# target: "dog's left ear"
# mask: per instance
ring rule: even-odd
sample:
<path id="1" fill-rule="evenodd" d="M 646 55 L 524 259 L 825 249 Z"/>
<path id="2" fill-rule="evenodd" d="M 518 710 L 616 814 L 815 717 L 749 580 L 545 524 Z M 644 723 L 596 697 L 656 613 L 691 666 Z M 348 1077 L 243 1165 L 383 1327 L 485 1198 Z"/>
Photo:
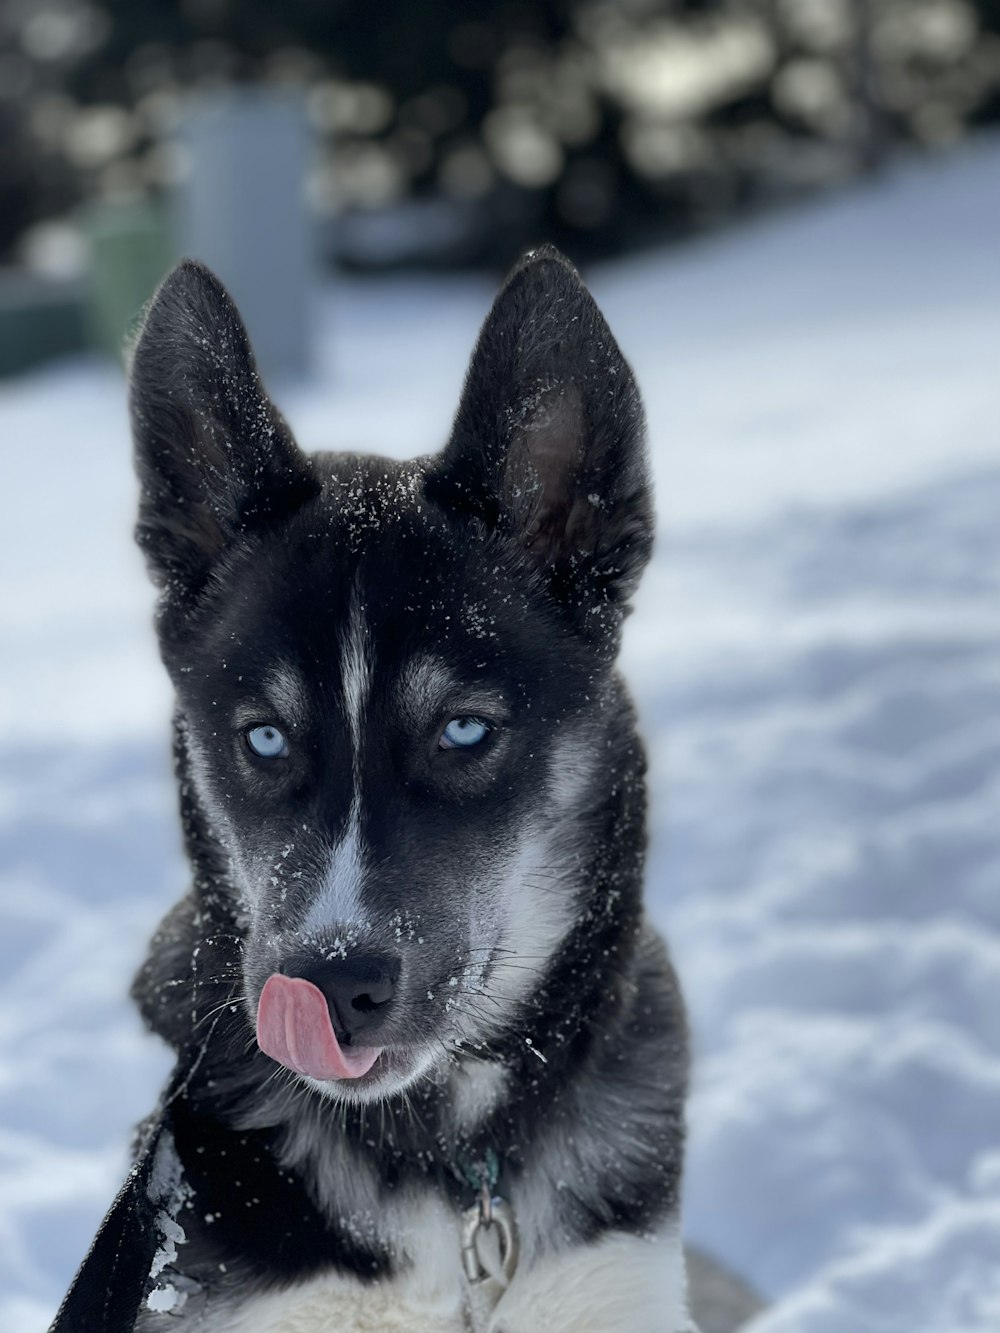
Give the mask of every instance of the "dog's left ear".
<path id="1" fill-rule="evenodd" d="M 480 523 L 514 543 L 545 579 L 552 593 L 590 623 L 603 623 L 607 611 L 622 607 L 634 590 L 651 550 L 653 526 L 651 494 L 646 458 L 644 413 L 635 380 L 601 313 L 572 266 L 553 248 L 530 253 L 509 277 L 486 320 L 473 355 L 451 439 L 426 479 L 427 496 L 446 509 Z"/>

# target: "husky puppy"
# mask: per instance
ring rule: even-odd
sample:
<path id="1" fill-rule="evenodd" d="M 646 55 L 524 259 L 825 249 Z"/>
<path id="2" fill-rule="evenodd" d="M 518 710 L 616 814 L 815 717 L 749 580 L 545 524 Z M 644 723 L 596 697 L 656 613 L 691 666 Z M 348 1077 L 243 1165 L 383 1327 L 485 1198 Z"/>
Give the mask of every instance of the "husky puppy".
<path id="1" fill-rule="evenodd" d="M 642 403 L 629 367 L 576 271 L 553 249 L 528 254 L 502 288 L 478 339 L 449 441 L 438 455 L 404 463 L 353 454 L 303 454 L 263 389 L 240 316 L 218 280 L 198 263 L 182 262 L 153 298 L 130 360 L 130 402 L 142 501 L 136 534 L 160 594 L 156 618 L 162 657 L 176 690 L 175 757 L 192 888 L 161 924 L 133 989 L 145 1021 L 187 1061 L 188 1073 L 173 1103 L 166 1165 L 174 1190 L 139 1327 L 237 1333 L 588 1333 L 676 1333 L 689 1327 L 679 1220 L 687 1046 L 682 1002 L 666 950 L 643 914 L 644 760 L 631 704 L 615 665 L 623 619 L 653 542 Z"/>

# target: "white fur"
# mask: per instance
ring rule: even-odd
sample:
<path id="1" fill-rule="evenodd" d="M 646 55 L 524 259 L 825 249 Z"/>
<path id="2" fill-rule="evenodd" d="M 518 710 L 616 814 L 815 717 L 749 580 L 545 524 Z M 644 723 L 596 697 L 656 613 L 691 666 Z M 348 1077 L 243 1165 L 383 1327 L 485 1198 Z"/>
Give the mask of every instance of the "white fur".
<path id="1" fill-rule="evenodd" d="M 401 674 L 398 685 L 398 695 L 403 714 L 411 719 L 415 729 L 431 724 L 451 709 L 454 716 L 482 714 L 501 723 L 509 714 L 509 703 L 501 692 L 458 677 L 443 659 L 433 654 L 425 654 L 410 661 Z"/>
<path id="2" fill-rule="evenodd" d="M 483 1122 L 496 1105 L 504 1091 L 509 1075 L 508 1071 L 502 1064 L 466 1058 L 450 1075 L 451 1104 L 455 1127 L 458 1131 L 467 1133 Z"/>
<path id="3" fill-rule="evenodd" d="M 314 1278 L 282 1291 L 256 1297 L 234 1308 L 206 1314 L 206 1325 L 214 1333 L 468 1333 L 463 1311 L 465 1295 L 460 1246 L 460 1219 L 434 1198 L 411 1200 L 381 1212 L 378 1221 L 380 1234 L 394 1238 L 394 1249 L 406 1266 L 391 1280 L 366 1283 L 354 1277 L 329 1275 Z"/>
<path id="4" fill-rule="evenodd" d="M 364 1283 L 353 1277 L 320 1276 L 282 1291 L 259 1296 L 226 1310 L 206 1310 L 205 1327 L 216 1333 L 687 1333 L 691 1328 L 686 1306 L 686 1283 L 681 1243 L 675 1227 L 649 1239 L 611 1232 L 592 1245 L 547 1254 L 529 1268 L 519 1270 L 491 1312 L 475 1318 L 460 1263 L 458 1219 L 436 1203 L 412 1209 L 403 1247 L 412 1262 L 391 1281 Z"/>
<path id="5" fill-rule="evenodd" d="M 428 654 L 409 661 L 400 678 L 398 688 L 404 711 L 413 717 L 422 719 L 431 715 L 438 709 L 442 700 L 454 693 L 457 687 L 456 677 L 443 660 L 436 655 Z"/>
<path id="6" fill-rule="evenodd" d="M 576 919 L 576 887 L 572 873 L 575 862 L 559 839 L 573 838 L 572 826 L 559 819 L 576 809 L 601 757 L 594 744 L 577 730 L 567 729 L 553 749 L 548 788 L 549 807 L 544 831 L 539 826 L 525 830 L 515 854 L 503 870 L 500 891 L 504 921 L 490 992 L 508 1000 L 518 1000 L 534 988 L 540 968 L 553 956 Z"/>
<path id="7" fill-rule="evenodd" d="M 493 974 L 488 986 L 491 996 L 508 1001 L 522 999 L 537 986 L 539 971 L 555 953 L 574 922 L 576 896 L 572 882 L 565 874 L 566 858 L 557 854 L 554 835 L 530 828 L 523 834 L 514 854 L 504 867 L 498 889 L 503 922 Z"/>
<path id="8" fill-rule="evenodd" d="M 556 812 L 561 815 L 572 813 L 578 806 L 595 774 L 595 770 L 602 757 L 602 751 L 590 737 L 572 729 L 565 729 L 554 746 L 551 759 L 549 786 L 549 796 Z"/>
<path id="9" fill-rule="evenodd" d="M 544 1256 L 525 1273 L 519 1273 L 499 1302 L 485 1333 L 583 1333 L 684 1333 L 692 1327 L 687 1313 L 686 1280 L 682 1246 L 677 1228 L 671 1228 L 657 1237 L 643 1238 L 621 1233 L 609 1233 L 594 1244 Z"/>
<path id="10" fill-rule="evenodd" d="M 288 723 L 294 728 L 303 728 L 307 719 L 307 690 L 297 671 L 287 663 L 279 663 L 272 669 L 264 683 L 264 691 L 271 704 L 275 707 L 280 718 Z"/>
<path id="11" fill-rule="evenodd" d="M 361 1104 L 375 1105 L 382 1100 L 388 1100 L 417 1082 L 434 1067 L 440 1058 L 439 1053 L 433 1046 L 424 1050 L 410 1053 L 408 1065 L 402 1071 L 388 1075 L 382 1072 L 377 1084 L 368 1089 L 359 1090 L 353 1080 L 333 1080 L 323 1081 L 302 1075 L 295 1076 L 327 1100 L 335 1103 L 350 1102 Z M 331 1178 L 331 1187 L 335 1192 L 331 1197 L 340 1198 L 344 1196 L 343 1177 L 334 1166 Z M 294 1161 L 294 1154 L 287 1160 Z"/>
<path id="12" fill-rule="evenodd" d="M 361 812 L 358 794 L 355 790 L 348 819 L 348 826 L 345 835 L 333 849 L 320 887 L 302 924 L 306 931 L 318 931 L 339 925 L 352 929 L 365 924 L 361 891 L 365 875 L 364 848 L 361 833 Z M 344 944 L 345 950 L 350 941 L 345 939 Z"/>
<path id="13" fill-rule="evenodd" d="M 344 703 L 353 745 L 356 779 L 363 738 L 363 721 L 371 685 L 372 663 L 369 630 L 356 589 L 351 598 L 346 629 L 342 642 L 341 669 Z"/>
<path id="14" fill-rule="evenodd" d="M 341 674 L 344 706 L 352 744 L 352 797 L 346 834 L 333 849 L 323 881 L 304 923 L 305 930 L 320 930 L 340 925 L 352 930 L 364 924 L 361 893 L 365 874 L 364 849 L 361 833 L 360 772 L 364 717 L 371 686 L 372 664 L 369 633 L 362 606 L 355 590 L 351 597 L 341 649 Z"/>

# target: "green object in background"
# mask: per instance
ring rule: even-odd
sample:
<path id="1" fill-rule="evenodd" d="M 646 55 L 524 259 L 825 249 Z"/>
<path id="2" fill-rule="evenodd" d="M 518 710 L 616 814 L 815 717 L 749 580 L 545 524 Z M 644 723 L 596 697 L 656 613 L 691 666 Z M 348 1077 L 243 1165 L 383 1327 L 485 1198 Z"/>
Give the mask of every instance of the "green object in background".
<path id="1" fill-rule="evenodd" d="M 0 377 L 18 374 L 54 357 L 81 352 L 87 343 L 83 288 L 80 281 L 52 279 L 20 270 L 4 269 L 0 271 Z"/>
<path id="2" fill-rule="evenodd" d="M 91 255 L 87 286 L 86 317 L 90 345 L 119 359 L 122 354 L 126 337 L 144 306 L 171 265 L 175 257 L 166 210 L 148 202 L 115 203 L 103 201 L 88 207 L 80 217 Z"/>

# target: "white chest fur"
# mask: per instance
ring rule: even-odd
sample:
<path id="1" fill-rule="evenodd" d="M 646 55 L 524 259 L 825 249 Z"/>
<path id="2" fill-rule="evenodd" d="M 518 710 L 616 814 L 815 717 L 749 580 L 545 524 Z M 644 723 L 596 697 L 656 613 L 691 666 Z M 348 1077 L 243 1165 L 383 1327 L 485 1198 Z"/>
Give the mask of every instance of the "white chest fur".
<path id="1" fill-rule="evenodd" d="M 613 1232 L 592 1245 L 544 1255 L 520 1270 L 489 1316 L 472 1319 L 461 1265 L 456 1221 L 441 1205 L 425 1205 L 408 1240 L 412 1263 L 395 1279 L 368 1284 L 351 1277 L 325 1276 L 207 1314 L 202 1327 L 215 1333 L 685 1333 L 689 1328 L 682 1247 L 674 1229 L 650 1240 Z"/>

